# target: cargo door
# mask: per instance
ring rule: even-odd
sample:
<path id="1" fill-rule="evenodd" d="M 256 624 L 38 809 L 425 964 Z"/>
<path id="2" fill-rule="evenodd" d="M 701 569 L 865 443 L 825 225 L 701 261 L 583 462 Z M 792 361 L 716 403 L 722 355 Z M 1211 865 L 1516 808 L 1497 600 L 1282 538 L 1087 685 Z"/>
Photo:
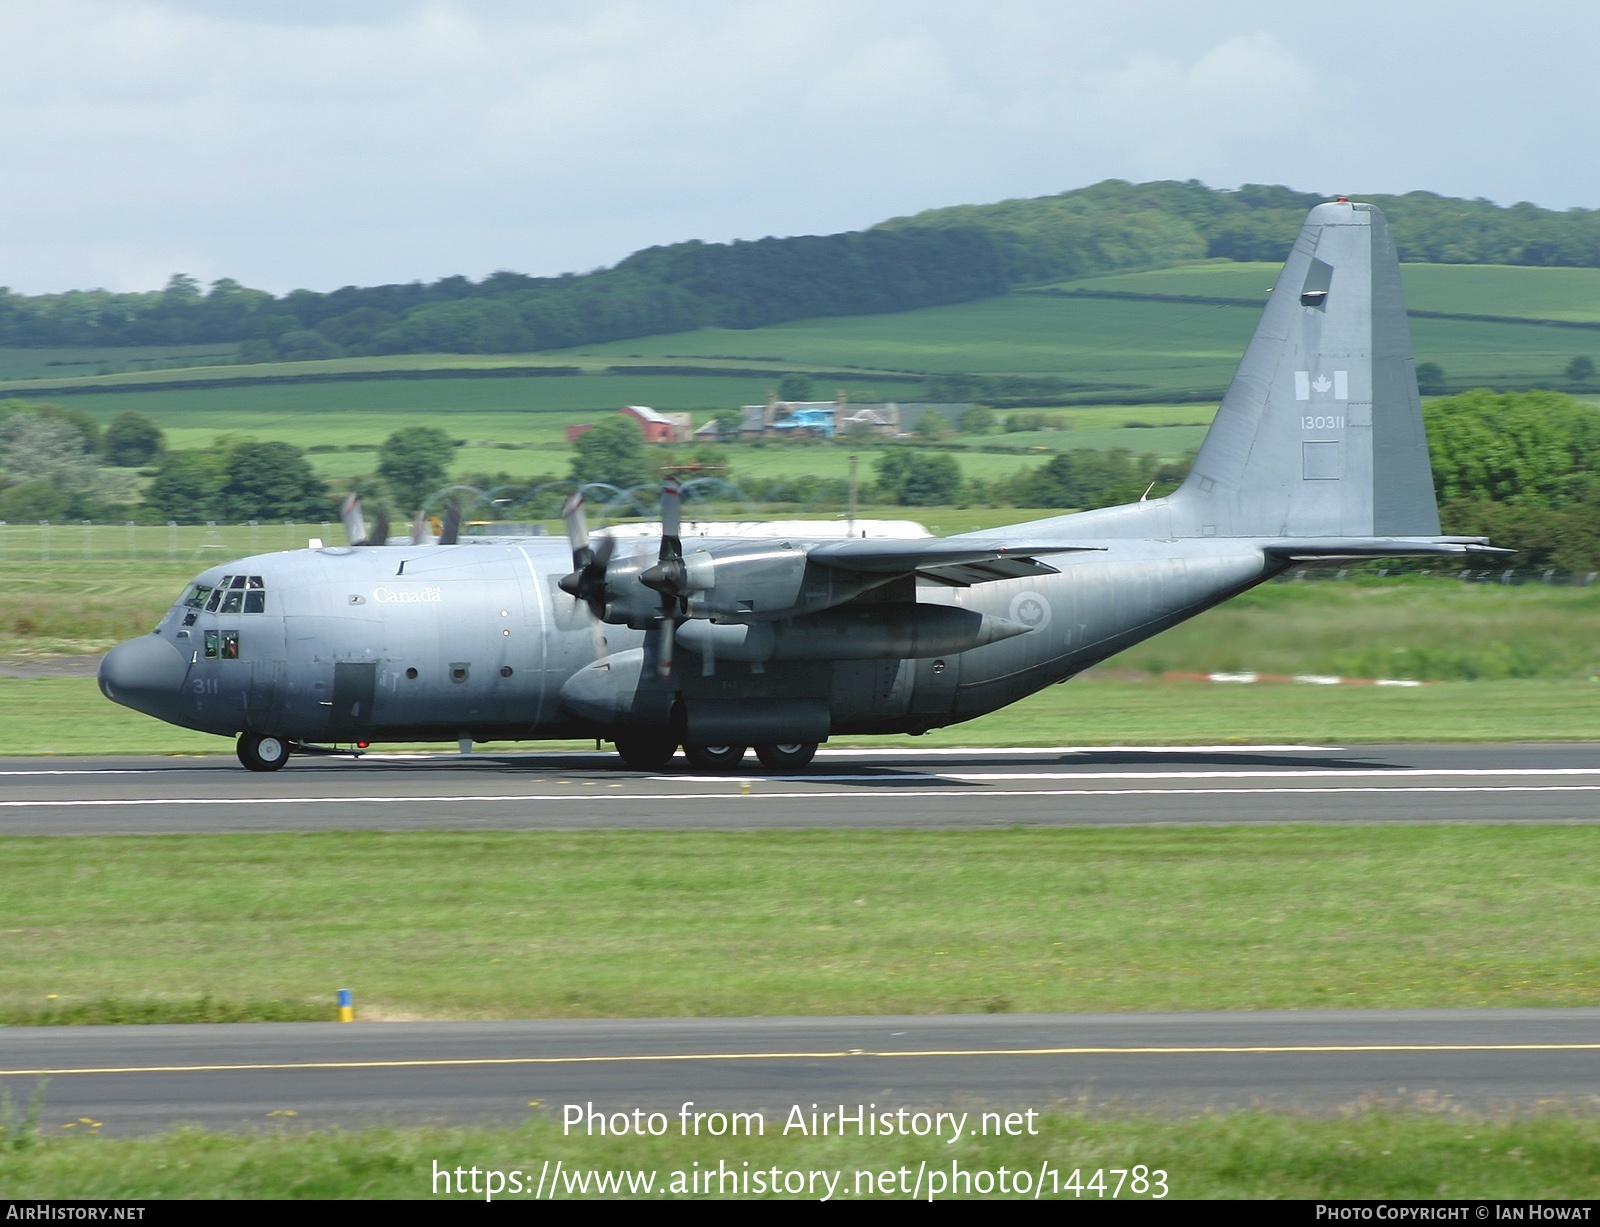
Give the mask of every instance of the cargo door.
<path id="1" fill-rule="evenodd" d="M 336 662 L 333 668 L 333 685 L 328 721 L 328 736 L 333 740 L 360 740 L 369 735 L 372 729 L 378 665 L 376 661 Z"/>

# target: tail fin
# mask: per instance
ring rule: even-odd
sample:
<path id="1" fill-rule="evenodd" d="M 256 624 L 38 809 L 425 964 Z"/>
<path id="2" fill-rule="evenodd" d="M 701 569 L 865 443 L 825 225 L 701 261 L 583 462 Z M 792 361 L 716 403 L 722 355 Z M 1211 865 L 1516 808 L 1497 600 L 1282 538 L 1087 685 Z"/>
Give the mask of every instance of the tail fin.
<path id="1" fill-rule="evenodd" d="M 1382 212 L 1373 206 L 1339 201 L 1311 209 L 1185 484 L 1170 500 L 1177 535 L 1275 537 L 1405 537 L 1438 535 L 1440 530 L 1397 259 Z"/>

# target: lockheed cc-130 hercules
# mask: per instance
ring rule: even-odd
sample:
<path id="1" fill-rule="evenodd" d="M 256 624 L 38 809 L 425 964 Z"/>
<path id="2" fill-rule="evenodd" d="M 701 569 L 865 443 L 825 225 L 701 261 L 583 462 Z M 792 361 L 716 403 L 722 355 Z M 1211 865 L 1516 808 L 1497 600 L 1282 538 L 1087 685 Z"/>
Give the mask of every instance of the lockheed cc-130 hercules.
<path id="1" fill-rule="evenodd" d="M 569 543 L 551 537 L 492 542 L 384 545 L 388 533 L 353 531 L 352 544 L 256 556 L 203 572 L 151 633 L 113 648 L 98 673 L 106 697 L 179 726 L 237 737 L 239 758 L 253 770 L 277 770 L 293 753 L 380 742 L 600 738 L 612 741 L 628 766 L 660 770 L 680 746 L 697 768 L 733 768 L 751 745 L 768 769 L 802 767 L 829 735 L 918 732 L 971 719 L 1024 698 L 1305 561 L 1471 553 L 1489 549 L 1481 539 L 1441 536 L 1396 255 L 1380 210 L 1343 199 L 1311 209 L 1188 477 L 1171 496 L 941 539 L 682 539 L 676 486 L 664 489 L 661 532 L 642 538 L 586 531 L 581 503 L 568 504 Z"/>

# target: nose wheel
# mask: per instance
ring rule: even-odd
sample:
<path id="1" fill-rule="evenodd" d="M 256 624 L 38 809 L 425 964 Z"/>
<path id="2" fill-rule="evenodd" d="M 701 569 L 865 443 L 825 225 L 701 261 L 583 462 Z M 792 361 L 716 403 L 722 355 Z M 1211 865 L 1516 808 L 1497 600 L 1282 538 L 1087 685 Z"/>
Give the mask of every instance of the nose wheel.
<path id="1" fill-rule="evenodd" d="M 256 733 L 243 733 L 238 739 L 236 753 L 241 763 L 250 770 L 258 772 L 270 772 L 278 770 L 288 761 L 290 754 L 290 742 L 280 738 Z"/>

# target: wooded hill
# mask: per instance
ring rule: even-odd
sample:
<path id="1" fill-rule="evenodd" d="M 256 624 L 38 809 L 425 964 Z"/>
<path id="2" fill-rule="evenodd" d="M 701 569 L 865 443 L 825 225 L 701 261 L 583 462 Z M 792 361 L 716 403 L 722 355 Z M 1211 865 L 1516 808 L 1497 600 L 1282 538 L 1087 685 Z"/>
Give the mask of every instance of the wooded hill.
<path id="1" fill-rule="evenodd" d="M 162 291 L 128 294 L 86 290 L 26 297 L 0 288 L 0 346 L 97 346 L 239 342 L 241 362 L 412 352 L 509 353 L 567 347 L 717 326 L 742 329 L 812 317 L 885 313 L 989 298 L 1020 286 L 1205 258 L 1281 261 L 1309 208 L 1328 198 L 1273 185 L 1214 190 L 1195 181 L 1135 184 L 1110 180 L 1053 196 L 933 210 L 857 232 L 718 244 L 694 241 L 646 249 L 598 272 L 544 279 L 501 271 L 476 282 L 461 275 L 436 281 L 271 295 L 223 278 L 204 291 L 193 278 L 176 274 Z M 1600 210 L 1550 211 L 1524 202 L 1510 207 L 1413 191 L 1405 196 L 1357 195 L 1385 209 L 1403 262 L 1600 267 Z"/>

